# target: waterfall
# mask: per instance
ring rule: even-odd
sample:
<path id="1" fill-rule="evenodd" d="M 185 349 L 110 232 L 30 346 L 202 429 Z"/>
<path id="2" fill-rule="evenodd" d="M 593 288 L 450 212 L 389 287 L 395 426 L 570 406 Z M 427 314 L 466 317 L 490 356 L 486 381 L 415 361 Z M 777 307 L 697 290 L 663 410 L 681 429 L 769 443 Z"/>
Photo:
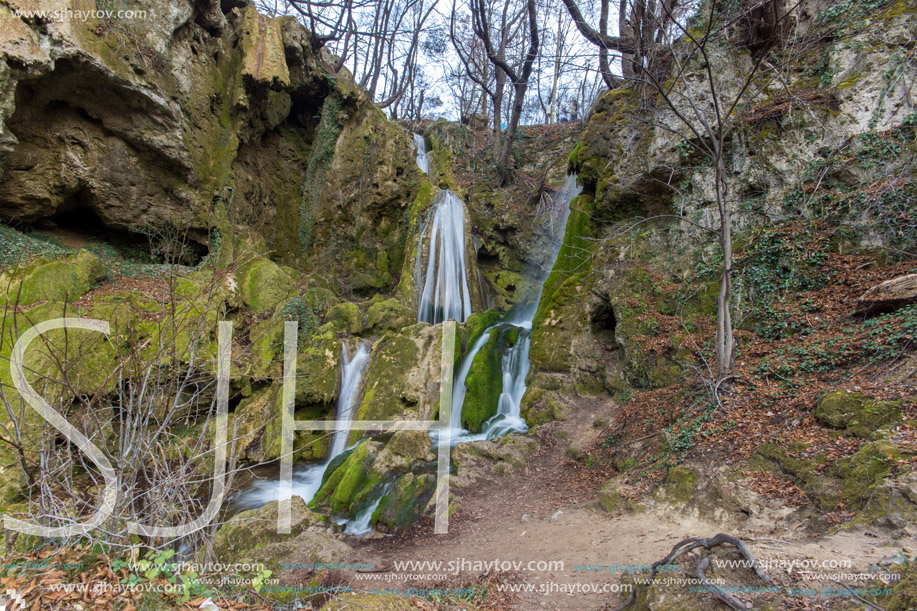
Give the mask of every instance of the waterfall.
<path id="1" fill-rule="evenodd" d="M 356 536 L 362 536 L 372 532 L 371 520 L 373 514 L 380 504 L 383 499 L 393 488 L 393 484 L 390 482 L 384 485 L 377 498 L 369 505 L 356 515 L 353 520 L 344 520 L 336 521 L 337 524 L 345 526 L 345 534 Z"/>
<path id="2" fill-rule="evenodd" d="M 341 388 L 337 403 L 334 433 L 327 457 L 323 463 L 310 465 L 293 470 L 292 494 L 303 498 L 307 503 L 311 501 L 321 486 L 324 475 L 332 460 L 346 450 L 351 424 L 357 401 L 362 375 L 370 356 L 368 344 L 360 344 L 352 358 L 348 358 L 347 347 L 342 344 L 342 363 Z M 279 482 L 275 480 L 258 480 L 237 495 L 232 501 L 233 505 L 241 510 L 258 508 L 271 501 L 279 499 Z"/>
<path id="3" fill-rule="evenodd" d="M 413 139 L 416 150 L 416 162 L 419 168 L 429 177 L 430 175 L 430 158 L 429 154 L 426 150 L 426 143 L 424 137 L 419 134 L 413 134 Z"/>
<path id="4" fill-rule="evenodd" d="M 421 298 L 418 311 L 418 320 L 422 322 L 437 323 L 452 319 L 462 322 L 472 313 L 467 276 L 465 253 L 464 226 L 464 204 L 451 190 L 440 190 L 433 201 L 434 213 L 428 227 L 430 234 L 426 270 Z"/>
<path id="5" fill-rule="evenodd" d="M 525 433 L 528 427 L 520 412 L 521 402 L 526 390 L 526 378 L 530 368 L 529 353 L 533 321 L 547 277 L 560 251 L 570 210 L 569 204 L 581 191 L 581 187 L 577 186 L 577 175 L 568 175 L 564 185 L 554 198 L 554 209 L 559 216 L 554 220 L 549 213 L 546 225 L 550 235 L 547 269 L 538 275 L 539 288 L 528 302 L 518 305 L 506 322 L 488 328 L 467 354 L 454 381 L 452 423 L 452 443 L 492 439 L 512 432 Z M 502 326 L 501 334 L 513 329 L 519 330 L 515 344 L 501 354 L 502 387 L 496 414 L 483 424 L 481 433 L 473 435 L 461 429 L 461 411 L 466 390 L 465 384 L 472 362 L 489 337 L 491 330 Z"/>

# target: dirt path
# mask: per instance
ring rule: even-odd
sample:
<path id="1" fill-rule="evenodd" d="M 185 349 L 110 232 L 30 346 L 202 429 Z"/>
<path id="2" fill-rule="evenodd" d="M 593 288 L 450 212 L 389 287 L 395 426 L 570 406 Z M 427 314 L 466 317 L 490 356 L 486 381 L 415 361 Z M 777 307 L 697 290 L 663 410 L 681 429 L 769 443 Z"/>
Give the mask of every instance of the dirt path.
<path id="1" fill-rule="evenodd" d="M 724 530 L 749 541 L 750 548 L 760 558 L 854 559 L 861 568 L 895 552 L 901 545 L 859 535 L 844 534 L 815 539 L 793 524 L 758 526 L 758 531 L 730 528 L 679 512 L 649 511 L 609 516 L 595 502 L 600 483 L 594 471 L 567 457 L 565 451 L 574 431 L 583 436 L 584 424 L 608 417 L 608 406 L 588 406 L 569 421 L 552 424 L 542 437 L 540 450 L 530 458 L 525 468 L 509 474 L 480 480 L 475 486 L 453 492 L 453 504 L 458 508 L 451 517 L 448 535 L 432 535 L 432 520 L 423 521 L 404 535 L 350 541 L 355 549 L 352 562 L 372 562 L 376 573 L 344 573 L 354 590 L 462 587 L 481 580 L 482 575 L 500 573 L 490 563 L 497 561 L 511 570 L 504 580 L 501 572 L 495 587 L 516 587 L 510 607 L 522 610 L 593 611 L 618 603 L 622 596 L 614 590 L 620 582 L 620 570 L 584 570 L 584 566 L 648 565 L 664 557 L 676 543 L 689 536 L 712 536 Z M 432 564 L 397 567 L 396 562 L 442 562 L 439 568 Z"/>

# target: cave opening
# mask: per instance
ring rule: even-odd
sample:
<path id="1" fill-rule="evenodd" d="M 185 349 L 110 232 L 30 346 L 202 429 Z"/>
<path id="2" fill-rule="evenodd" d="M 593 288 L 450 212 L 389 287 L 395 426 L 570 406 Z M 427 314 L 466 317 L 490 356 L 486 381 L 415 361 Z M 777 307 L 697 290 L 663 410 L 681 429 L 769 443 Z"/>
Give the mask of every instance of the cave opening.
<path id="1" fill-rule="evenodd" d="M 615 331 L 617 323 L 617 319 L 613 308 L 611 304 L 604 301 L 594 308 L 590 319 L 594 336 L 606 343 L 614 343 L 615 339 Z"/>
<path id="2" fill-rule="evenodd" d="M 130 229 L 115 227 L 108 224 L 96 213 L 91 204 L 91 194 L 84 189 L 77 192 L 66 199 L 56 214 L 39 220 L 26 229 L 49 237 L 72 249 L 88 247 L 94 250 L 105 250 L 110 255 L 133 263 L 156 264 L 197 265 L 208 253 L 208 246 L 173 227 Z"/>

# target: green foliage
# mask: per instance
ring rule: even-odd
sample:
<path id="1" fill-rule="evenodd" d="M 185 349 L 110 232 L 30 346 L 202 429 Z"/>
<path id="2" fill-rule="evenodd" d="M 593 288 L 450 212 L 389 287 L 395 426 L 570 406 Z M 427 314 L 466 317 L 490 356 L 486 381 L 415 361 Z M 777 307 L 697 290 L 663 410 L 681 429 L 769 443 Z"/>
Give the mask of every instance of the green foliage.
<path id="1" fill-rule="evenodd" d="M 771 375 L 781 379 L 785 387 L 794 388 L 798 385 L 795 380 L 797 375 L 831 371 L 859 361 L 875 362 L 887 360 L 898 356 L 907 346 L 912 346 L 917 335 L 917 306 L 910 306 L 894 312 L 883 314 L 867 320 L 858 326 L 855 321 L 841 326 L 824 323 L 820 330 L 832 329 L 834 333 L 824 338 L 802 344 L 776 348 L 751 371 L 758 378 Z"/>
<path id="2" fill-rule="evenodd" d="M 182 572 L 182 564 L 170 562 L 176 552 L 172 550 L 150 550 L 143 559 L 136 561 L 133 566 L 122 561 L 114 561 L 110 564 L 113 571 L 122 568 L 134 569 L 129 575 L 121 580 L 122 584 L 135 587 L 147 582 L 163 579 L 172 585 L 172 592 L 177 593 L 180 602 L 184 603 L 193 597 L 215 596 L 214 591 L 200 582 L 198 572 Z"/>
<path id="3" fill-rule="evenodd" d="M 770 339 L 777 339 L 805 331 L 796 316 L 783 313 L 774 306 L 789 294 L 821 288 L 830 278 L 821 271 L 828 257 L 825 247 L 814 238 L 812 233 L 792 233 L 779 228 L 765 228 L 752 238 L 750 245 L 737 259 L 735 267 L 739 272 L 736 283 L 747 292 L 750 298 L 745 302 L 745 314 L 751 316 L 754 323 L 754 330 L 759 336 Z"/>
<path id="4" fill-rule="evenodd" d="M 311 154 L 302 185 L 299 215 L 299 236 L 302 255 L 305 256 L 311 244 L 315 212 L 327 178 L 327 174 L 333 160 L 335 145 L 344 122 L 343 102 L 339 93 L 332 91 L 326 98 L 322 108 L 320 120 L 315 137 Z"/>
<path id="5" fill-rule="evenodd" d="M 285 321 L 297 321 L 299 324 L 299 330 L 298 341 L 300 346 L 304 346 L 308 339 L 313 337 L 321 323 L 316 312 L 316 299 L 308 300 L 303 296 L 295 296 L 288 300 L 281 308 L 279 312 L 280 318 Z"/>

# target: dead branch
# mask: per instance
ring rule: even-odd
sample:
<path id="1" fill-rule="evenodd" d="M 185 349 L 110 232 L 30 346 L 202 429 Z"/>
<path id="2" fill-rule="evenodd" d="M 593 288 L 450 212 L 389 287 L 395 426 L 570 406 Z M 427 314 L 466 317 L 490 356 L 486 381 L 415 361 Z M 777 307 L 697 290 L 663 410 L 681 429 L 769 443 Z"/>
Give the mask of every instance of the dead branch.
<path id="1" fill-rule="evenodd" d="M 704 538 L 694 537 L 685 539 L 675 545 L 667 556 L 651 565 L 650 575 L 644 584 L 650 583 L 655 577 L 660 567 L 671 564 L 680 557 L 698 548 L 703 548 L 708 551 L 717 546 L 724 544 L 729 544 L 735 547 L 760 579 L 766 583 L 771 584 L 770 580 L 759 567 L 754 557 L 743 542 L 739 539 L 727 534 L 721 533 L 711 538 Z M 702 583 L 709 588 L 710 593 L 736 611 L 750 611 L 745 605 L 708 580 L 705 574 L 711 559 L 708 557 L 698 563 L 695 574 Z M 636 601 L 636 590 L 632 590 L 626 600 L 613 611 L 623 611 Z"/>

